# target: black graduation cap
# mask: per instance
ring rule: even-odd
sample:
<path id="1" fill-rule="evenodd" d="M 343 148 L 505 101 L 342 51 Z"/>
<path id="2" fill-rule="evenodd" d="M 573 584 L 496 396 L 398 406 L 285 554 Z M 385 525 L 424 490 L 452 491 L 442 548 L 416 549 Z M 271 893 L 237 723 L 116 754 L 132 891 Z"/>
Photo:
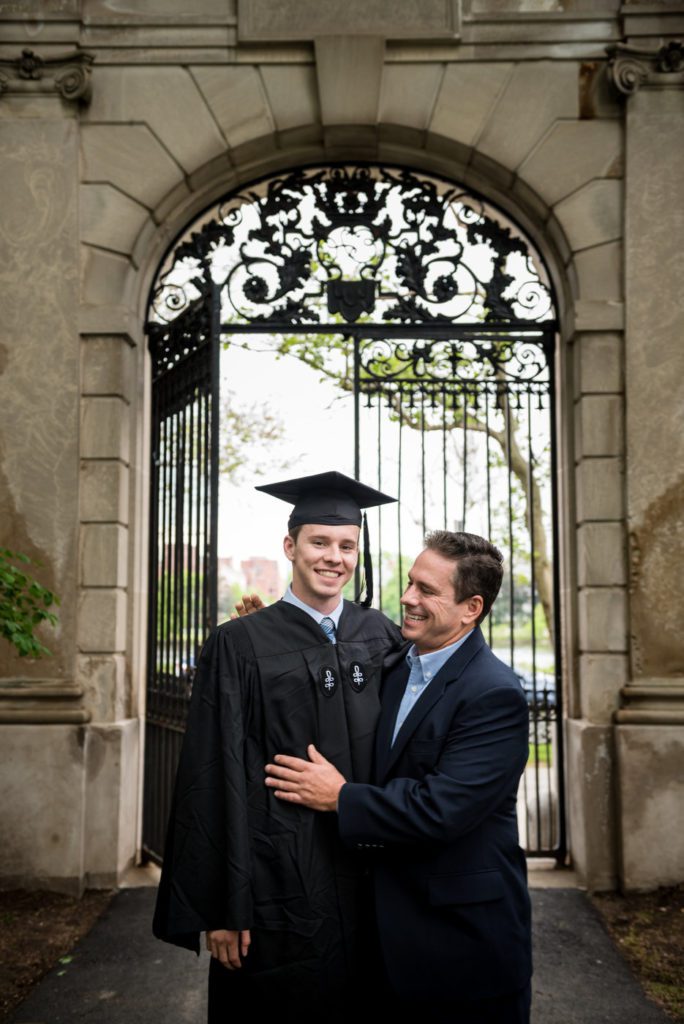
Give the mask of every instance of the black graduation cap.
<path id="1" fill-rule="evenodd" d="M 393 498 L 337 471 L 331 471 L 257 487 L 256 489 L 294 505 L 287 524 L 289 529 L 305 524 L 336 525 L 363 525 L 364 535 L 364 568 L 366 584 L 366 596 L 363 602 L 364 606 L 369 606 L 372 600 L 372 566 L 370 554 L 367 521 L 361 510 L 397 501 Z"/>

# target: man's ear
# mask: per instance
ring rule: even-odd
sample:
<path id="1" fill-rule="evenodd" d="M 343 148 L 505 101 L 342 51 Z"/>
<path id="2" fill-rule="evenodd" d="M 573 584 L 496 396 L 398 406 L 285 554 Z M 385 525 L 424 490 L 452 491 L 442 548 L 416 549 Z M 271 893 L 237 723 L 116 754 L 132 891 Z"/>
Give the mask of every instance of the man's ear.
<path id="1" fill-rule="evenodd" d="M 465 601 L 465 612 L 463 618 L 463 625 L 474 625 L 482 614 L 484 603 L 483 599 L 481 595 L 474 595 Z"/>
<path id="2" fill-rule="evenodd" d="M 283 544 L 283 549 L 285 554 L 289 561 L 293 562 L 294 560 L 295 546 L 296 542 L 289 533 L 284 537 Z"/>

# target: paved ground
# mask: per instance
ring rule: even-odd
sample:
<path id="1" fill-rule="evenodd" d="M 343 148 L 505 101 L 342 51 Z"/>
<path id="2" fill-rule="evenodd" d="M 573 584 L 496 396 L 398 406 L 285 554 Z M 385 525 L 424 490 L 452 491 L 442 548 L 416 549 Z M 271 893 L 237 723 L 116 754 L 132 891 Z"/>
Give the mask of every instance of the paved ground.
<path id="1" fill-rule="evenodd" d="M 73 960 L 48 974 L 10 1020 L 15 1024 L 203 1024 L 205 1017 L 207 953 L 199 957 L 156 941 L 149 931 L 155 892 L 150 888 L 122 889 L 95 927 L 74 951 Z M 533 889 L 535 958 L 533 1024 L 667 1024 L 667 1016 L 646 998 L 607 935 L 587 897 L 576 889 L 547 888 Z"/>

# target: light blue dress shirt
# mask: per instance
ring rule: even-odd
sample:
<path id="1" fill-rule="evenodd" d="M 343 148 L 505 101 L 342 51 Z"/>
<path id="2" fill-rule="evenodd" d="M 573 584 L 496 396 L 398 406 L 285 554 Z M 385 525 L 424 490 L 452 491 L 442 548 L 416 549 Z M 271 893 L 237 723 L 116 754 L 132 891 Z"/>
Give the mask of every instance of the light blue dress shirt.
<path id="1" fill-rule="evenodd" d="M 323 618 L 328 618 L 332 620 L 337 632 L 340 617 L 342 613 L 344 601 L 341 597 L 338 606 L 331 612 L 325 614 L 313 608 L 302 601 L 293 593 L 290 585 L 283 596 L 282 600 L 295 606 L 313 618 L 319 626 Z M 325 636 L 325 632 L 321 629 L 322 636 Z M 336 638 L 332 641 L 336 644 Z"/>
<path id="2" fill-rule="evenodd" d="M 410 712 L 428 685 L 455 651 L 466 641 L 473 631 L 472 630 L 455 642 L 445 647 L 430 653 L 419 655 L 414 643 L 406 654 L 406 660 L 410 667 L 410 673 L 398 711 L 392 741 L 393 746 L 400 728 Z"/>

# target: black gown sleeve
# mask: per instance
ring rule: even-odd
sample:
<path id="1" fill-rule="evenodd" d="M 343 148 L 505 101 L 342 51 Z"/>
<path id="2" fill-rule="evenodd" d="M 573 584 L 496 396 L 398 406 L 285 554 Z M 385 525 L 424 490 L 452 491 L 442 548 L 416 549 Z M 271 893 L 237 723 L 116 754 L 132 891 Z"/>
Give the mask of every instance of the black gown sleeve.
<path id="1" fill-rule="evenodd" d="M 222 928 L 237 930 L 251 928 L 252 910 L 244 760 L 245 724 L 254 667 L 239 651 L 240 631 L 221 627 L 212 633 L 201 652 L 193 687 L 186 730 L 178 769 L 153 925 L 155 937 L 199 952 L 199 932 Z"/>

